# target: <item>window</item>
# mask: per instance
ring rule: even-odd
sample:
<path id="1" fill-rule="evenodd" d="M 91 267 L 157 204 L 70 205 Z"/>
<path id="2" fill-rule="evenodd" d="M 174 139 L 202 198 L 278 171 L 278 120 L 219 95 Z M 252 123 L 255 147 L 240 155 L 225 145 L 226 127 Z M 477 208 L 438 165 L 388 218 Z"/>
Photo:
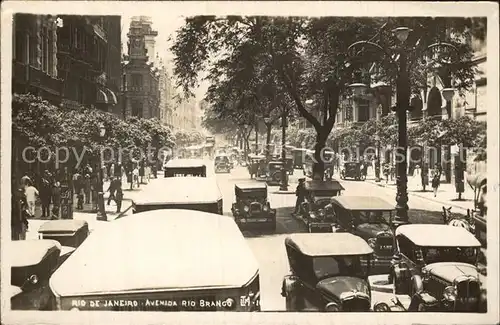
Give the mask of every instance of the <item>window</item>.
<path id="1" fill-rule="evenodd" d="M 26 63 L 27 63 L 28 55 L 28 50 L 26 47 L 29 42 L 25 41 L 28 39 L 28 35 L 18 30 L 15 33 L 15 46 L 14 59 L 19 62 Z"/>
<path id="2" fill-rule="evenodd" d="M 54 34 L 52 30 L 49 30 L 48 39 L 48 55 L 47 59 L 48 65 L 48 74 L 55 77 L 54 64 L 54 52 L 53 50 Z"/>
<path id="3" fill-rule="evenodd" d="M 132 103 L 132 116 L 135 116 L 142 117 L 142 101 L 138 100 L 133 100 Z"/>
<path id="4" fill-rule="evenodd" d="M 369 120 L 369 114 L 370 116 L 369 109 L 369 102 L 368 100 L 360 99 L 358 101 L 358 122 L 365 122 Z"/>
<path id="5" fill-rule="evenodd" d="M 141 74 L 133 74 L 132 73 L 131 78 L 132 87 L 138 87 L 138 88 L 142 87 L 143 82 L 143 78 Z"/>
<path id="6" fill-rule="evenodd" d="M 401 235 L 400 235 L 398 236 L 397 237 L 397 243 L 399 248 L 399 252 L 404 255 L 412 261 L 414 257 L 413 244 L 410 240 L 405 237 Z"/>

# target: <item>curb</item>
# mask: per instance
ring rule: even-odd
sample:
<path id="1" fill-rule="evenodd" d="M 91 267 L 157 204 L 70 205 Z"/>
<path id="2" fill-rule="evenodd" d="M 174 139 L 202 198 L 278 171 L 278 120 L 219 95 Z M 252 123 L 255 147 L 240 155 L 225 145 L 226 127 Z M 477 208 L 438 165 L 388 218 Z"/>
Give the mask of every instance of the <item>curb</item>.
<path id="1" fill-rule="evenodd" d="M 437 203 L 441 204 L 444 206 L 450 206 L 452 207 L 466 212 L 468 210 L 460 206 L 455 204 L 451 202 L 443 202 L 442 200 L 430 198 L 426 196 L 413 192 L 409 192 L 408 195 L 410 196 L 414 196 L 431 201 Z M 390 186 L 384 185 L 371 180 L 367 180 L 368 182 L 377 186 L 385 188 L 392 189 Z M 396 188 L 393 189 L 396 190 Z"/>
<path id="2" fill-rule="evenodd" d="M 271 192 L 271 194 L 295 194 L 295 191 L 273 191 L 275 192 Z"/>

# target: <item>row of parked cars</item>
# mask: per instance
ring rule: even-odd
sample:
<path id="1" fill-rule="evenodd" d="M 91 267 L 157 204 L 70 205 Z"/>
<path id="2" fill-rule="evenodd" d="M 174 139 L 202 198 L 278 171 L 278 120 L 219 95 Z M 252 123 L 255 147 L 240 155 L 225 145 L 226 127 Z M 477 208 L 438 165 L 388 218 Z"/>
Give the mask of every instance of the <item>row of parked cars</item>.
<path id="1" fill-rule="evenodd" d="M 13 288 L 11 301 L 13 309 L 148 311 L 260 311 L 260 292 L 259 267 L 241 232 L 248 227 L 274 229 L 276 225 L 276 210 L 269 207 L 266 184 L 239 184 L 235 186 L 236 201 L 232 207 L 233 218 L 223 215 L 222 196 L 215 180 L 203 174 L 203 167 L 193 162 L 178 161 L 166 167 L 167 178 L 150 184 L 133 204 L 133 214 L 107 223 L 90 234 L 86 222 L 75 220 L 50 221 L 39 230 L 41 240 L 13 242 L 12 284 Z M 476 312 L 485 310 L 485 302 L 476 265 L 480 243 L 463 228 L 446 225 L 401 225 L 393 232 L 391 228 L 391 210 L 388 219 L 384 219 L 385 205 L 375 198 L 361 200 L 333 194 L 328 204 L 318 210 L 312 201 L 303 206 L 302 216 L 307 208 L 317 215 L 309 215 L 312 224 L 331 213 L 332 221 L 327 233 L 291 234 L 284 242 L 291 272 L 282 281 L 282 293 L 289 311 L 359 312 L 372 310 L 371 289 L 368 279 L 377 267 L 387 268 L 395 294 L 411 295 L 410 307 L 404 306 L 397 300 L 375 303 L 374 311 L 447 311 Z M 344 189 L 332 183 L 308 183 L 306 187 L 314 198 L 329 197 L 333 188 L 339 193 Z M 369 200 L 368 207 L 359 208 L 359 203 Z"/>

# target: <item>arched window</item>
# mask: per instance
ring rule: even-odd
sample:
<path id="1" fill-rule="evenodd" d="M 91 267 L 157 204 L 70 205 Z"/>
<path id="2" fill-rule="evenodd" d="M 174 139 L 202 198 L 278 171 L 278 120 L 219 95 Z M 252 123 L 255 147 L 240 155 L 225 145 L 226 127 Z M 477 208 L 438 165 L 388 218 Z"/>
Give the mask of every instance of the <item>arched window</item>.
<path id="1" fill-rule="evenodd" d="M 427 104 L 427 108 L 428 116 L 435 116 L 442 115 L 442 98 L 441 93 L 438 88 L 434 86 L 429 92 Z"/>

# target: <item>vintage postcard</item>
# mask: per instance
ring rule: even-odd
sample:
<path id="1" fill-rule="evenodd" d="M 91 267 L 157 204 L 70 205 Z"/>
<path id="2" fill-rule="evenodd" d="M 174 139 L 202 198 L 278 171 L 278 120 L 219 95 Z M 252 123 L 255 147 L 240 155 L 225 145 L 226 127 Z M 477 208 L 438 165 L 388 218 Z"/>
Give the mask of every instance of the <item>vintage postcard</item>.
<path id="1" fill-rule="evenodd" d="M 130 324 L 147 323 L 308 324 L 312 323 L 367 324 L 499 324 L 498 225 L 499 208 L 498 151 L 498 4 L 483 2 L 315 2 L 9 1 L 2 3 L 1 202 L 1 324 Z"/>

